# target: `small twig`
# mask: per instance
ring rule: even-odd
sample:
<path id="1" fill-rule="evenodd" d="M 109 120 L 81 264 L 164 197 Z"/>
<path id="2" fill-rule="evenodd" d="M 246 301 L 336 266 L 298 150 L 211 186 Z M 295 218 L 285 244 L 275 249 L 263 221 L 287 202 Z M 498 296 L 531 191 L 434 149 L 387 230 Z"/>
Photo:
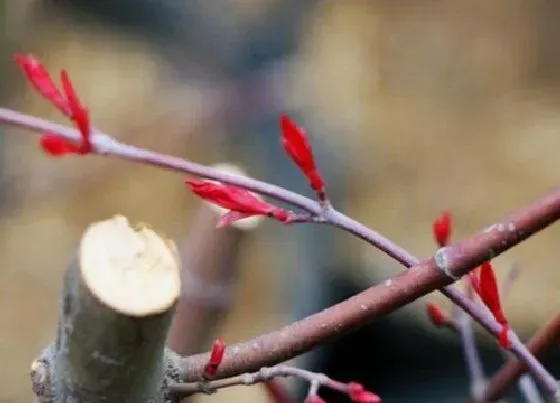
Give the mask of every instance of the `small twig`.
<path id="1" fill-rule="evenodd" d="M 453 320 L 449 323 L 454 323 L 458 334 L 459 334 L 470 382 L 471 394 L 473 401 L 480 402 L 486 385 L 486 381 L 481 359 L 477 348 L 472 327 L 471 317 L 465 312 L 459 309 L 458 305 L 453 305 L 452 310 L 452 316 Z M 475 296 L 472 288 L 469 282 L 465 282 L 466 294 L 471 301 L 474 301 Z"/>
<path id="2" fill-rule="evenodd" d="M 277 377 L 293 377 L 310 383 L 310 394 L 315 396 L 320 388 L 328 388 L 342 393 L 349 394 L 353 388 L 360 387 L 360 385 L 354 382 L 346 383 L 336 381 L 323 374 L 302 369 L 283 365 L 279 365 L 272 367 L 264 367 L 257 371 L 252 373 L 247 373 L 229 378 L 209 381 L 182 383 L 177 383 L 169 385 L 169 391 L 174 394 L 185 397 L 198 393 L 212 394 L 221 389 L 236 386 L 250 386 L 261 382 L 265 382 Z"/>
<path id="3" fill-rule="evenodd" d="M 475 341 L 470 317 L 466 313 L 462 312 L 459 321 L 461 339 L 467 368 L 468 369 L 471 388 L 471 395 L 476 402 L 481 402 L 486 385 L 486 381 L 482 364 Z"/>

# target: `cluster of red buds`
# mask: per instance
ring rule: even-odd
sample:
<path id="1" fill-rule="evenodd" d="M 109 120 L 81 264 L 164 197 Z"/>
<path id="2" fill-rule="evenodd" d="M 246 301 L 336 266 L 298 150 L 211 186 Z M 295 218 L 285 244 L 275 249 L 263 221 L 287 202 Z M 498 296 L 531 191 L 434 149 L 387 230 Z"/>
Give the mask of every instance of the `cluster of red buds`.
<path id="1" fill-rule="evenodd" d="M 59 156 L 67 154 L 87 154 L 92 151 L 90 118 L 88 109 L 83 106 L 72 83 L 68 74 L 65 70 L 61 71 L 60 76 L 61 84 L 63 93 L 58 89 L 44 65 L 31 55 L 16 55 L 15 60 L 20 66 L 36 91 L 49 101 L 64 115 L 71 119 L 81 135 L 81 144 L 76 144 L 65 139 L 53 133 L 45 133 L 41 138 L 40 142 L 41 146 L 46 153 L 52 156 Z"/>
<path id="2" fill-rule="evenodd" d="M 498 286 L 495 274 L 490 261 L 484 261 L 481 266 L 474 270 L 466 277 L 475 293 L 477 294 L 484 305 L 488 308 L 495 318 L 502 326 L 499 338 L 500 345 L 504 348 L 508 348 L 510 344 L 508 335 L 509 331 L 509 324 L 504 314 Z M 440 248 L 448 245 L 450 241 L 451 231 L 451 220 L 452 216 L 450 212 L 444 212 L 440 218 L 434 221 L 433 226 L 433 237 Z M 450 323 L 450 318 L 434 303 L 429 303 L 426 307 L 428 315 L 433 324 L 439 327 Z"/>
<path id="3" fill-rule="evenodd" d="M 62 93 L 57 87 L 44 65 L 31 55 L 16 55 L 15 60 L 20 66 L 36 91 L 49 101 L 62 113 L 72 120 L 81 135 L 81 144 L 76 144 L 67 140 L 56 134 L 46 132 L 41 138 L 41 146 L 46 153 L 52 156 L 60 156 L 68 154 L 87 154 L 93 151 L 91 136 L 92 131 L 88 109 L 83 106 L 66 71 L 62 70 L 60 74 Z M 208 180 L 187 179 L 186 182 L 194 193 L 204 199 L 228 210 L 220 219 L 218 227 L 226 227 L 241 219 L 262 215 L 284 223 L 290 223 L 294 213 L 266 202 L 252 192 L 235 186 Z M 279 120 L 282 132 L 282 142 L 284 149 L 305 176 L 320 202 L 324 204 L 328 203 L 324 182 L 316 166 L 312 150 L 306 134 L 301 128 L 286 115 L 282 115 Z"/>

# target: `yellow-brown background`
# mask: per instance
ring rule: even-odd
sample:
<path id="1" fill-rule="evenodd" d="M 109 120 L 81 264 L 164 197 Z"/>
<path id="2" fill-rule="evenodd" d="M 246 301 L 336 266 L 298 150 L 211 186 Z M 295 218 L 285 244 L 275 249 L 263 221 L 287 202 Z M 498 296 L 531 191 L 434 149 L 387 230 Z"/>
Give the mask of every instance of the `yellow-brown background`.
<path id="1" fill-rule="evenodd" d="M 346 155 L 344 169 L 352 173 L 352 181 L 346 184 L 343 209 L 423 258 L 433 251 L 430 222 L 444 207 L 454 210 L 457 238 L 480 228 L 557 185 L 560 120 L 558 19 L 560 8 L 551 1 L 474 0 L 469 2 L 431 1 L 322 2 L 306 20 L 299 50 L 289 62 L 288 104 L 305 108 L 309 118 L 326 129 L 318 137 Z M 37 150 L 35 136 L 11 132 L 3 138 L 2 175 L 3 210 L 0 220 L 0 402 L 24 402 L 32 399 L 27 374 L 30 360 L 51 337 L 55 326 L 61 275 L 85 225 L 118 212 L 151 224 L 174 236 L 182 235 L 198 202 L 183 189 L 179 175 L 105 159 L 48 159 Z M 195 124 L 198 92 L 186 85 L 181 89 L 165 81 L 166 67 L 155 54 L 140 42 L 101 28 L 83 27 L 62 16 L 44 16 L 33 9 L 34 1 L 8 0 L 3 5 L 4 28 L 0 61 L 3 104 L 54 119 L 56 115 L 26 87 L 10 60 L 11 52 L 33 50 L 54 70 L 65 66 L 72 74 L 99 127 L 125 141 L 209 163 L 220 161 L 220 152 Z M 557 265 L 559 230 L 554 227 L 496 261 L 500 278 L 514 260 L 518 260 L 524 271 L 505 307 L 515 327 L 527 335 L 558 310 L 560 277 Z M 287 321 L 279 289 L 282 259 L 270 259 L 277 249 L 261 237 L 244 256 L 236 307 L 223 332 L 230 340 L 243 339 Z M 356 263 L 360 270 L 347 274 L 369 281 L 396 271 L 398 267 L 357 241 L 343 236 L 339 250 L 344 258 Z M 229 398 L 244 401 L 262 398 L 260 388 L 232 390 L 207 399 Z M 260 15 L 252 1 L 232 1 L 231 6 L 257 20 Z M 218 119 L 204 125 L 205 132 L 226 130 Z M 418 310 L 411 309 L 406 320 L 424 320 Z M 368 267 L 381 265 L 388 270 L 373 274 Z M 263 9 L 274 1 L 259 3 Z"/>

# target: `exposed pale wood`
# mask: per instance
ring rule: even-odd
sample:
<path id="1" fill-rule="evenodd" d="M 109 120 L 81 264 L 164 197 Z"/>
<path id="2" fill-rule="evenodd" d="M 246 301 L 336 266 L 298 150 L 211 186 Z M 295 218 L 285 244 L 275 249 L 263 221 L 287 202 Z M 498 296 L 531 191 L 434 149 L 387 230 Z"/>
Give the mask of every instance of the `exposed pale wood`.
<path id="1" fill-rule="evenodd" d="M 32 379 L 40 403 L 92 402 L 157 403 L 166 401 L 164 392 L 167 381 L 174 377 L 176 356 L 165 348 L 165 338 L 180 290 L 179 265 L 174 244 L 144 225 L 133 228 L 124 216 L 116 216 L 108 220 L 91 225 L 83 236 L 78 255 L 65 274 L 61 317 L 56 339 L 32 365 Z"/>

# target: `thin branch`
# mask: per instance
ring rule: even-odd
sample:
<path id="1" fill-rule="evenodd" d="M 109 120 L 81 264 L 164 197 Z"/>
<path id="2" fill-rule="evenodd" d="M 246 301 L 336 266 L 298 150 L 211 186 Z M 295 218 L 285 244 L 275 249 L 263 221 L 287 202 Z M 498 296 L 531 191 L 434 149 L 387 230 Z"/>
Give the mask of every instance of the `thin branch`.
<path id="1" fill-rule="evenodd" d="M 527 403 L 543 403 L 540 393 L 535 383 L 530 374 L 524 373 L 519 379 L 517 383 L 518 388 Z M 515 261 L 510 267 L 501 286 L 501 291 L 502 299 L 505 299 L 510 292 L 513 286 L 520 274 L 520 265 Z M 507 351 L 501 350 L 506 360 L 508 360 L 510 356 Z"/>
<path id="2" fill-rule="evenodd" d="M 235 185 L 288 203 L 320 217 L 327 223 L 351 233 L 376 247 L 412 270 L 387 281 L 384 285 L 375 286 L 341 304 L 270 334 L 262 336 L 247 344 L 240 344 L 237 349 L 229 349 L 243 354 L 227 354 L 221 373 L 231 375 L 282 361 L 312 348 L 319 343 L 365 323 L 375 317 L 392 311 L 427 293 L 451 283 L 486 260 L 491 259 L 554 222 L 560 217 L 560 188 L 504 221 L 496 224 L 458 244 L 440 249 L 433 258 L 421 263 L 405 250 L 379 234 L 356 221 L 331 208 L 324 209 L 320 204 L 301 195 L 271 184 L 241 176 L 227 173 L 175 157 L 167 156 L 120 143 L 97 130 L 92 140 L 95 153 L 161 167 Z M 40 132 L 54 132 L 65 138 L 78 141 L 80 136 L 75 130 L 44 120 L 5 109 L 0 109 L 0 122 Z M 554 379 L 525 347 L 514 333 L 510 331 L 511 351 L 527 365 L 538 380 L 549 393 L 555 393 L 558 389 Z M 480 324 L 493 334 L 498 336 L 501 326 L 490 314 L 480 309 L 454 288 L 446 287 L 440 291 L 467 312 Z M 185 376 L 196 378 L 201 372 L 205 355 L 187 358 Z"/>
<path id="3" fill-rule="evenodd" d="M 487 387 L 485 397 L 485 401 L 494 401 L 498 400 L 506 394 L 509 388 L 511 388 L 523 373 L 527 371 L 527 367 L 515 357 L 512 357 L 492 378 Z M 560 314 L 557 314 L 553 319 L 539 330 L 530 340 L 527 344 L 528 349 L 537 357 L 541 356 L 552 347 L 558 344 L 560 340 Z"/>
<path id="4" fill-rule="evenodd" d="M 486 386 L 486 382 L 481 360 L 475 341 L 474 334 L 470 317 L 466 313 L 461 311 L 460 314 L 459 322 L 461 341 L 466 364 L 469 375 L 471 391 L 471 395 L 476 402 L 483 402 L 482 398 Z"/>
<path id="5" fill-rule="evenodd" d="M 319 388 L 328 388 L 339 392 L 348 394 L 352 393 L 352 388 L 361 387 L 356 383 L 345 383 L 338 381 L 332 379 L 323 374 L 302 369 L 283 365 L 278 365 L 273 367 L 264 367 L 257 371 L 252 373 L 247 373 L 234 377 L 223 379 L 199 382 L 179 383 L 169 385 L 169 392 L 184 397 L 199 393 L 213 394 L 220 389 L 236 386 L 250 386 L 258 383 L 265 382 L 278 377 L 292 377 L 306 381 L 310 384 L 312 395 L 317 394 Z"/>
<path id="6" fill-rule="evenodd" d="M 449 323 L 453 324 L 460 337 L 462 347 L 470 383 L 471 395 L 476 402 L 480 402 L 486 386 L 486 382 L 481 359 L 477 348 L 473 330 L 471 318 L 466 312 L 461 310 L 458 306 L 454 304 L 452 310 L 452 317 L 454 320 Z M 470 282 L 465 282 L 466 295 L 472 301 L 474 301 L 474 294 Z"/>

